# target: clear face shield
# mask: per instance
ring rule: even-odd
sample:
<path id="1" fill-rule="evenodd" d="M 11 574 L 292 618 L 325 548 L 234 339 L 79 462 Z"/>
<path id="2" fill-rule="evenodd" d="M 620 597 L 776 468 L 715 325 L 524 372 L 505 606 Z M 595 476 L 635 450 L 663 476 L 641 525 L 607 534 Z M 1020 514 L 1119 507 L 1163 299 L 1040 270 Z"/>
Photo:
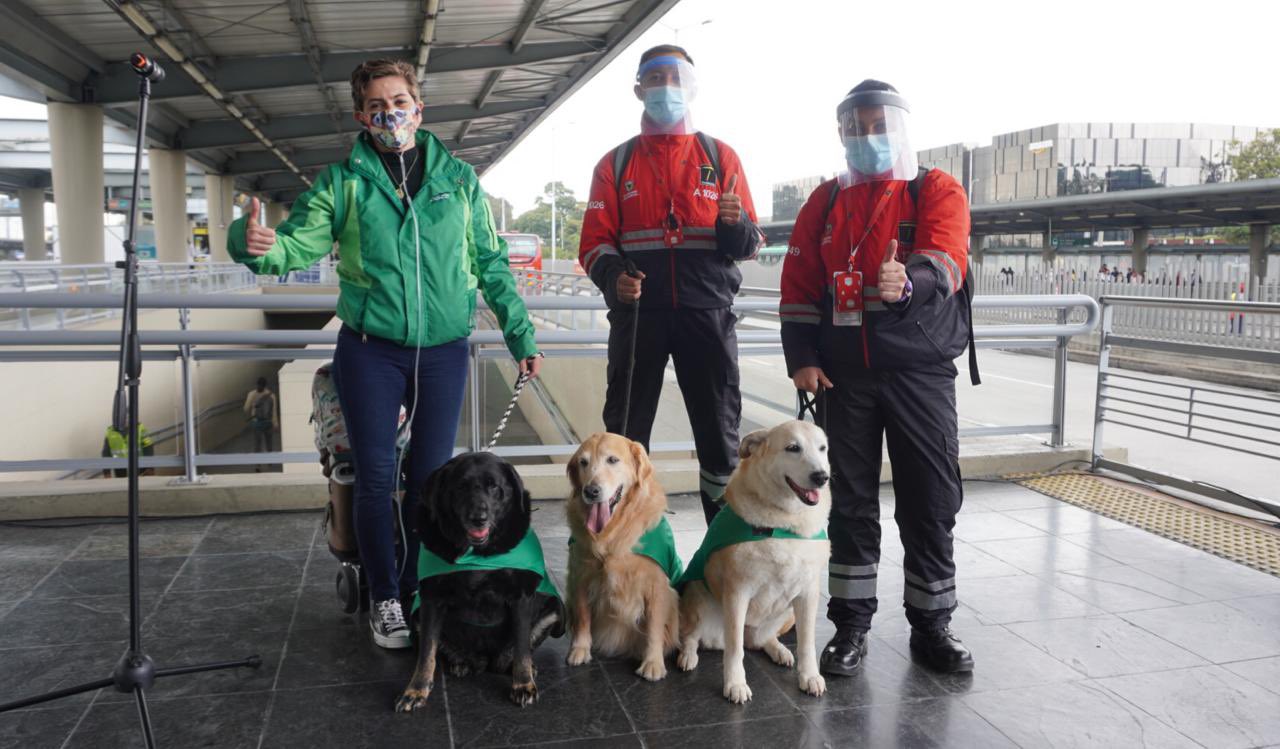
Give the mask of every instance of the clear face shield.
<path id="1" fill-rule="evenodd" d="M 644 114 L 642 118 L 642 134 L 685 134 L 694 132 L 690 106 L 697 93 L 696 76 L 693 66 L 686 60 L 673 54 L 653 57 L 642 64 L 637 74 L 637 92 L 644 103 Z"/>
<path id="2" fill-rule="evenodd" d="M 839 175 L 840 185 L 844 187 L 879 180 L 912 180 L 918 175 L 918 160 L 908 138 L 908 123 L 909 113 L 904 99 L 896 93 L 888 91 L 864 91 L 849 95 L 837 109 L 839 131 L 845 152 L 845 170 Z"/>

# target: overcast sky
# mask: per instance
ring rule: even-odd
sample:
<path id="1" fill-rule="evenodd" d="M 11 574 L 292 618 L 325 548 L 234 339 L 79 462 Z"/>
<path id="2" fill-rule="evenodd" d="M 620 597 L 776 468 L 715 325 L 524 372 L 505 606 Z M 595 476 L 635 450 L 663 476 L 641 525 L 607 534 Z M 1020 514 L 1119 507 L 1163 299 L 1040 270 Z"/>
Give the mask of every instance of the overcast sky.
<path id="1" fill-rule="evenodd" d="M 511 201 L 519 211 L 530 208 L 545 182 L 559 178 L 585 200 L 594 163 L 609 149 L 637 132 L 641 107 L 631 91 L 639 54 L 648 47 L 677 39 L 694 57 L 701 92 L 693 107 L 696 126 L 731 145 L 741 155 L 758 208 L 768 213 L 770 183 L 815 174 L 830 174 L 842 167 L 842 148 L 835 133 L 834 108 L 845 93 L 864 77 L 890 81 L 912 103 L 911 144 L 918 149 L 958 142 L 989 144 L 992 135 L 1061 121 L 1194 122 L 1280 126 L 1275 37 L 1280 7 L 1275 0 L 1221 0 L 1211 3 L 1176 0 L 1076 0 L 1054 3 L 1001 0 L 874 2 L 847 0 L 681 0 L 671 12 L 563 105 L 482 180 L 486 191 Z"/>

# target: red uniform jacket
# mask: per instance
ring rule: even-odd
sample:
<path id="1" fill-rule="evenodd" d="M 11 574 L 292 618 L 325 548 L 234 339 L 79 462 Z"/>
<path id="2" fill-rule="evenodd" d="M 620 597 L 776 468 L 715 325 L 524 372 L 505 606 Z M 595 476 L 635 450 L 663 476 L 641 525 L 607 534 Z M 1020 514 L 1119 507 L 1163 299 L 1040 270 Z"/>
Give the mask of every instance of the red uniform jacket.
<path id="1" fill-rule="evenodd" d="M 913 326 L 908 331 L 891 323 L 906 308 L 925 304 L 933 296 L 949 297 L 962 287 L 967 266 L 969 222 L 968 200 L 959 182 L 944 172 L 932 169 L 925 178 L 919 194 L 920 212 L 912 199 L 906 181 L 882 181 L 860 184 L 841 190 L 829 213 L 827 209 L 835 180 L 823 183 L 811 194 L 796 219 L 782 273 L 780 311 L 784 347 L 789 375 L 804 366 L 821 366 L 821 359 L 835 358 L 870 368 L 877 366 L 874 354 L 876 336 L 922 335 L 921 346 L 929 344 L 927 327 Z M 822 329 L 831 327 L 833 273 L 848 270 L 851 252 L 865 233 L 853 262 L 854 270 L 863 272 L 864 324 L 844 331 L 857 331 L 857 337 L 820 335 Z M 898 260 L 905 264 L 914 289 L 909 302 L 889 306 L 881 301 L 876 284 L 889 242 L 898 239 Z M 889 193 L 883 209 L 868 233 L 867 225 L 884 193 Z M 856 347 L 861 351 L 823 350 L 819 357 L 820 339 L 827 350 L 836 342 L 841 348 Z"/>
<path id="2" fill-rule="evenodd" d="M 584 215 L 579 254 L 579 263 L 603 292 L 611 307 L 615 305 L 615 283 L 624 266 L 623 253 L 645 274 L 641 306 L 650 307 L 711 309 L 730 306 L 742 280 L 735 262 L 753 257 L 759 246 L 756 214 L 738 155 L 724 143 L 716 140 L 721 174 L 716 176 L 710 160 L 695 135 L 647 135 L 639 137 L 620 180 L 614 176 L 614 150 L 604 155 L 594 170 L 588 206 Z M 736 174 L 735 193 L 741 197 L 745 215 L 734 227 L 717 222 L 719 196 Z M 669 230 L 673 217 L 679 231 Z"/>

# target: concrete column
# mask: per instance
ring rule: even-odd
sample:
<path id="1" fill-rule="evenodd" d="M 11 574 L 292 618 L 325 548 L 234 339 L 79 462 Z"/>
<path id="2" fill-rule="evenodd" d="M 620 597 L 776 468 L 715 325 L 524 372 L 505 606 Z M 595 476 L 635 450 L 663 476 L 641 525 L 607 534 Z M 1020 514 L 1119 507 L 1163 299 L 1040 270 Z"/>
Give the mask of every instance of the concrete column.
<path id="1" fill-rule="evenodd" d="M 288 215 L 286 208 L 283 204 L 273 201 L 266 203 L 265 218 L 266 225 L 274 228 L 285 220 Z"/>
<path id="2" fill-rule="evenodd" d="M 48 109 L 53 191 L 57 218 L 57 238 L 62 263 L 67 264 L 103 263 L 105 259 L 104 249 L 103 113 L 100 106 L 49 102 Z"/>
<path id="3" fill-rule="evenodd" d="M 1269 235 L 1270 225 L 1266 224 L 1251 224 L 1250 229 L 1249 261 L 1248 300 L 1257 301 L 1257 284 L 1267 278 L 1267 240 Z"/>
<path id="4" fill-rule="evenodd" d="M 24 256 L 26 260 L 46 260 L 48 256 L 45 240 L 44 199 L 44 190 L 40 188 L 19 189 L 19 202 L 22 219 Z"/>
<path id="5" fill-rule="evenodd" d="M 153 212 L 158 261 L 180 263 L 189 261 L 187 252 L 188 224 L 186 214 L 186 189 L 185 156 L 183 151 L 158 148 L 148 149 L 150 190 Z"/>
<path id="6" fill-rule="evenodd" d="M 234 177 L 230 175 L 205 174 L 205 181 L 207 204 L 210 257 L 211 262 L 231 262 L 226 249 L 227 230 L 233 219 L 233 209 Z"/>
<path id="7" fill-rule="evenodd" d="M 970 241 L 969 253 L 972 263 L 981 265 L 984 253 L 983 247 L 985 240 L 985 236 L 980 234 L 971 234 Z"/>
<path id="8" fill-rule="evenodd" d="M 1052 244 L 1050 231 L 1047 230 L 1042 233 L 1042 253 L 1041 257 L 1042 269 L 1046 271 L 1052 270 L 1055 265 L 1056 255 L 1056 251 Z"/>
<path id="9" fill-rule="evenodd" d="M 1132 232 L 1132 245 L 1131 256 L 1133 271 L 1142 277 L 1147 273 L 1148 248 L 1150 233 L 1148 228 L 1135 228 Z"/>

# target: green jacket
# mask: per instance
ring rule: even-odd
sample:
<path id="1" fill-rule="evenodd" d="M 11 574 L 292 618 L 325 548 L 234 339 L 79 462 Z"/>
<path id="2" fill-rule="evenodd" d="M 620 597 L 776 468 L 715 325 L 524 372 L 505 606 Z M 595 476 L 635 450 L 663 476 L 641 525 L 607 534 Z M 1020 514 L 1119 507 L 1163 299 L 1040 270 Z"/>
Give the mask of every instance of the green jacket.
<path id="1" fill-rule="evenodd" d="M 534 531 L 530 528 L 520 542 L 510 550 L 500 554 L 485 556 L 475 554 L 473 549 L 467 548 L 463 554 L 451 562 L 442 558 L 420 545 L 418 560 L 418 581 L 431 577 L 461 572 L 512 569 L 525 570 L 537 573 L 542 577 L 536 592 L 557 598 L 560 597 L 546 570 L 542 547 Z M 416 591 L 412 610 L 416 611 L 419 605 L 419 596 Z"/>
<path id="2" fill-rule="evenodd" d="M 676 585 L 677 589 L 681 589 L 690 582 L 704 580 L 704 568 L 711 554 L 723 548 L 740 543 L 762 540 L 768 538 L 811 540 L 827 540 L 828 536 L 825 529 L 812 536 L 804 537 L 784 529 L 772 528 L 756 528 L 750 525 L 733 511 L 730 506 L 725 505 L 717 514 L 709 526 L 703 541 L 689 565 Z"/>
<path id="3" fill-rule="evenodd" d="M 632 549 L 633 553 L 648 557 L 664 571 L 673 585 L 680 579 L 683 571 L 683 564 L 677 552 L 673 532 L 665 516 L 653 528 L 643 534 Z M 568 543 L 571 547 L 574 543 L 574 539 L 570 538 Z"/>
<path id="4" fill-rule="evenodd" d="M 506 242 L 497 236 L 489 205 L 471 165 L 453 157 L 434 135 L 419 129 L 416 142 L 425 160 L 424 183 L 413 201 L 419 228 L 422 300 L 416 294 L 414 223 L 368 138 L 360 136 L 347 161 L 320 172 L 310 190 L 295 201 L 288 219 L 276 227 L 276 242 L 265 256 L 249 256 L 246 247 L 246 216 L 234 221 L 228 231 L 229 256 L 259 274 L 276 275 L 307 268 L 330 253 L 338 241 L 340 292 L 336 314 L 353 329 L 407 346 L 434 346 L 469 336 L 472 330 L 477 288 L 498 317 L 508 349 L 519 360 L 537 353 L 533 327 L 509 269 Z"/>

